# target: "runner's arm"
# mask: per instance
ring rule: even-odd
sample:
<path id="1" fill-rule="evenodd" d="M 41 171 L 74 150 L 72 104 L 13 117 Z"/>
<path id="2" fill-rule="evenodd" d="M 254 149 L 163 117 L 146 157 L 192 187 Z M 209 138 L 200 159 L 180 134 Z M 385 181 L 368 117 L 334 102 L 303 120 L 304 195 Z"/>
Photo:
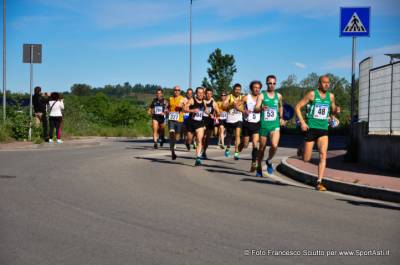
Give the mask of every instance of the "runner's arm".
<path id="1" fill-rule="evenodd" d="M 306 124 L 306 123 L 301 112 L 301 109 L 309 103 L 314 97 L 314 91 L 310 91 L 297 103 L 295 109 L 296 115 L 298 118 L 301 124 L 302 128 L 304 127 L 308 127 Z"/>
<path id="2" fill-rule="evenodd" d="M 334 94 L 330 93 L 331 107 L 331 112 L 334 116 L 335 115 L 340 113 L 340 107 L 336 105 Z"/>
<path id="3" fill-rule="evenodd" d="M 256 107 L 255 105 L 254 111 L 257 112 L 261 112 L 261 108 L 262 102 L 264 98 L 263 94 L 260 94 L 257 98 Z"/>
<path id="4" fill-rule="evenodd" d="M 278 94 L 279 106 L 279 115 L 280 119 L 283 119 L 283 104 L 282 95 L 280 93 L 276 93 Z"/>
<path id="5" fill-rule="evenodd" d="M 213 107 L 215 111 L 215 115 L 219 115 L 221 111 L 220 110 L 218 105 L 214 100 L 213 105 Z"/>
<path id="6" fill-rule="evenodd" d="M 244 97 L 240 100 L 238 101 L 236 109 L 243 113 L 244 111 L 245 113 L 245 107 L 244 109 L 245 103 L 247 100 L 247 96 Z"/>
<path id="7" fill-rule="evenodd" d="M 287 122 L 283 118 L 283 98 L 281 94 L 279 93 L 278 92 L 279 108 L 279 118 L 280 124 L 281 126 L 285 126 Z"/>

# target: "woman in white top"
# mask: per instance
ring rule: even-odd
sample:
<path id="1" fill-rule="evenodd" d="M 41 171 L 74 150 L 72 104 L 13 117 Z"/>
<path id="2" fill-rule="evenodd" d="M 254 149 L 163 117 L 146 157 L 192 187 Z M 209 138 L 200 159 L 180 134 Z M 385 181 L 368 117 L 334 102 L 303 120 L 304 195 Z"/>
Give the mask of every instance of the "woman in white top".
<path id="1" fill-rule="evenodd" d="M 49 122 L 50 126 L 49 137 L 49 143 L 53 143 L 53 137 L 54 129 L 55 127 L 56 131 L 57 143 L 62 143 L 61 136 L 61 132 L 60 128 L 62 123 L 62 111 L 64 110 L 64 106 L 63 99 L 60 99 L 60 94 L 56 92 L 52 92 L 50 97 L 49 106 L 48 104 L 49 112 Z"/>

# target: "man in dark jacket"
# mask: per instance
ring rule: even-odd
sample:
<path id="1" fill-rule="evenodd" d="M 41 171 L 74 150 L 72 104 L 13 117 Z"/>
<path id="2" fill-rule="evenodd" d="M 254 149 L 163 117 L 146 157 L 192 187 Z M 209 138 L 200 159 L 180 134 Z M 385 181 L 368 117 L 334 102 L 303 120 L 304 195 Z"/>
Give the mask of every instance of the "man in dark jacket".
<path id="1" fill-rule="evenodd" d="M 35 122 L 36 126 L 39 126 L 41 122 L 42 123 L 43 129 L 43 137 L 46 142 L 48 141 L 48 122 L 46 112 L 46 107 L 49 101 L 47 94 L 43 95 L 42 95 L 41 91 L 41 87 L 37 86 L 34 90 L 34 94 L 32 99 L 35 115 Z"/>

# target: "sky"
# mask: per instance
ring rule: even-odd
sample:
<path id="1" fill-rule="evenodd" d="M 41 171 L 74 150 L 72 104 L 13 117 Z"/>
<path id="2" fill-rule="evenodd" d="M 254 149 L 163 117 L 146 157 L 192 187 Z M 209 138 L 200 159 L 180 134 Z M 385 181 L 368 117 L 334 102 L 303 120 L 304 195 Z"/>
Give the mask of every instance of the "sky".
<path id="1" fill-rule="evenodd" d="M 39 43 L 43 45 L 43 63 L 34 65 L 34 86 L 39 85 L 43 91 L 68 91 L 74 83 L 85 83 L 95 87 L 125 83 L 159 84 L 165 88 L 180 84 L 185 90 L 188 86 L 189 66 L 189 0 L 8 0 L 7 7 L 7 89 L 16 92 L 29 92 L 29 64 L 22 64 L 22 44 L 27 43 Z M 371 6 L 371 36 L 357 38 L 357 63 L 368 56 L 373 56 L 375 67 L 389 62 L 384 53 L 400 53 L 400 0 L 365 0 L 361 1 L 341 0 L 282 0 L 278 1 L 260 0 L 193 0 L 193 87 L 200 85 L 203 78 L 207 76 L 208 56 L 217 48 L 235 57 L 237 70 L 233 82 L 247 86 L 253 80 L 264 80 L 267 74 L 275 74 L 280 82 L 292 73 L 300 80 L 312 72 L 319 74 L 330 73 L 351 79 L 351 38 L 339 38 L 339 17 L 340 7 Z"/>

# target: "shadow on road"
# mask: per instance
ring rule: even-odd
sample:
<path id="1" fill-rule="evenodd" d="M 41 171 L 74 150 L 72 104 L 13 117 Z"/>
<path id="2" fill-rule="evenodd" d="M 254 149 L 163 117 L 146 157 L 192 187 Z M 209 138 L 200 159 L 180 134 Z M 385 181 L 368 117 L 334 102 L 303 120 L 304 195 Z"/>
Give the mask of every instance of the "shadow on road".
<path id="1" fill-rule="evenodd" d="M 225 170 L 213 169 L 207 168 L 206 171 L 213 173 L 220 173 L 234 175 L 247 176 L 251 177 L 253 176 L 248 173 L 244 173 L 240 170 L 235 169 L 231 168 L 225 168 L 227 169 L 236 170 L 234 171 Z"/>
<path id="2" fill-rule="evenodd" d="M 146 160 L 153 162 L 165 164 L 179 165 L 193 167 L 193 165 L 189 165 L 181 162 L 169 160 L 162 159 L 158 158 L 144 157 L 137 156 L 133 158 L 139 159 Z"/>
<path id="3" fill-rule="evenodd" d="M 266 184 L 282 186 L 292 186 L 292 185 L 284 183 L 281 182 L 268 179 L 256 179 L 244 178 L 240 180 L 244 182 L 253 182 L 262 184 Z"/>
<path id="4" fill-rule="evenodd" d="M 400 211 L 400 207 L 396 206 L 388 205 L 382 203 L 370 202 L 363 201 L 359 201 L 344 199 L 335 199 L 339 201 L 343 201 L 356 206 L 365 206 L 377 208 L 381 208 L 385 209 L 396 210 Z"/>

